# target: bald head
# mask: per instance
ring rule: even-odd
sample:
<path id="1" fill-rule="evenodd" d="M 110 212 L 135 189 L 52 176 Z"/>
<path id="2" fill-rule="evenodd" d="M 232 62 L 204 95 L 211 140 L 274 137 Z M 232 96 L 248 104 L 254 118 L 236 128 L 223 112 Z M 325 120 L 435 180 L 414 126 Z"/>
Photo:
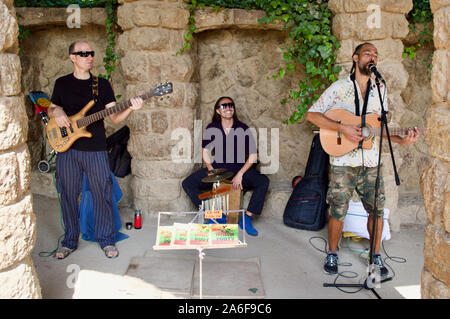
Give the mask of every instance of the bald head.
<path id="1" fill-rule="evenodd" d="M 85 41 L 81 40 L 78 40 L 70 44 L 69 49 L 69 55 L 72 54 L 72 53 L 77 51 L 76 48 L 78 45 L 83 44 L 89 44 Z"/>

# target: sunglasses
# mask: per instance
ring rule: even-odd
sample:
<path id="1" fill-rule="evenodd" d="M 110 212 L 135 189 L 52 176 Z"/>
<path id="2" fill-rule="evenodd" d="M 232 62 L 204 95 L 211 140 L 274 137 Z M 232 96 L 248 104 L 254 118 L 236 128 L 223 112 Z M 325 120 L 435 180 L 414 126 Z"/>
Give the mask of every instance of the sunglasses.
<path id="1" fill-rule="evenodd" d="M 78 52 L 73 52 L 70 54 L 77 55 L 78 55 L 82 57 L 88 57 L 89 55 L 93 57 L 94 57 L 95 53 L 94 51 L 76 51 Z"/>
<path id="2" fill-rule="evenodd" d="M 228 106 L 230 109 L 234 109 L 235 105 L 232 103 L 226 103 L 219 105 L 219 107 L 221 110 L 225 110 Z"/>

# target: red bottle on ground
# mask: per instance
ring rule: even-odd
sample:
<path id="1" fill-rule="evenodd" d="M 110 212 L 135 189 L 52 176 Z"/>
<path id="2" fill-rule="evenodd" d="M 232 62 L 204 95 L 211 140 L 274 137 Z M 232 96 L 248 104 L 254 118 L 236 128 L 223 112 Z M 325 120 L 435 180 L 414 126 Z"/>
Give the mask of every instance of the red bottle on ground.
<path id="1" fill-rule="evenodd" d="M 141 222 L 141 214 L 140 210 L 136 210 L 135 212 L 134 223 L 134 228 L 137 229 L 141 229 L 142 225 Z"/>

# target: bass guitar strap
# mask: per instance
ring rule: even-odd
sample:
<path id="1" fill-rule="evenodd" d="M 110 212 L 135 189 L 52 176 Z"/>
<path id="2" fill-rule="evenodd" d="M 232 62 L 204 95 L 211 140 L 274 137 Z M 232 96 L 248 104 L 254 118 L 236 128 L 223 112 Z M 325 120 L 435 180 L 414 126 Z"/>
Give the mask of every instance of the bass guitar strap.
<path id="1" fill-rule="evenodd" d="M 94 102 L 97 103 L 98 101 L 98 86 L 99 88 L 98 76 L 96 76 L 92 75 L 92 93 Z"/>

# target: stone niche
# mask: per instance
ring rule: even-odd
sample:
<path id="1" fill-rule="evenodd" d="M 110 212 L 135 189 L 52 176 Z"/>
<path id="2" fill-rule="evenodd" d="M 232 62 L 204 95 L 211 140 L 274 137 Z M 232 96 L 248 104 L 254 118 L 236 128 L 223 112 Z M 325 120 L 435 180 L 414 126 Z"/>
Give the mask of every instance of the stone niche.
<path id="1" fill-rule="evenodd" d="M 28 145 L 31 153 L 31 164 L 33 169 L 37 169 L 37 163 L 44 158 L 45 154 L 52 150 L 48 147 L 43 151 L 44 141 L 43 124 L 40 116 L 35 114 L 34 107 L 28 95 L 32 90 L 39 90 L 45 92 L 50 98 L 56 79 L 73 71 L 72 64 L 68 57 L 68 47 L 75 40 L 83 39 L 90 43 L 96 53 L 93 74 L 106 74 L 102 61 L 105 55 L 105 48 L 107 44 L 105 25 L 106 14 L 104 8 L 81 9 L 80 15 L 81 21 L 80 27 L 69 28 L 66 22 L 70 14 L 66 12 L 66 8 L 16 8 L 19 19 L 19 23 L 30 31 L 30 37 L 25 39 L 21 45 L 20 58 L 22 65 L 22 86 L 25 97 L 26 108 L 29 121 Z M 121 94 L 122 88 L 120 72 L 116 71 L 111 82 L 116 94 Z M 110 133 L 114 130 L 111 121 L 105 120 Z"/>

